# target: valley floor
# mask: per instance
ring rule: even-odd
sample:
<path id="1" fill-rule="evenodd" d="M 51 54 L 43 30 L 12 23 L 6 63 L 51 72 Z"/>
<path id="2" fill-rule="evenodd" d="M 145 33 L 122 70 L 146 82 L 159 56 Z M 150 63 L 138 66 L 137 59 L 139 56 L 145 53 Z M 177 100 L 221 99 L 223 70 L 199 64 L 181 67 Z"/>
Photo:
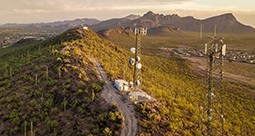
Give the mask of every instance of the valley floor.
<path id="1" fill-rule="evenodd" d="M 237 73 L 227 72 L 223 70 L 224 72 L 224 73 L 223 77 L 232 82 L 239 82 L 250 85 L 255 85 L 255 77 L 250 77 L 244 76 L 240 74 Z M 192 63 L 195 68 L 199 68 L 200 70 L 205 71 L 207 67 L 207 58 L 201 57 L 183 57 L 183 58 L 188 60 Z M 241 63 L 239 62 L 231 62 L 234 63 Z M 254 64 L 250 64 L 248 65 L 252 65 Z"/>

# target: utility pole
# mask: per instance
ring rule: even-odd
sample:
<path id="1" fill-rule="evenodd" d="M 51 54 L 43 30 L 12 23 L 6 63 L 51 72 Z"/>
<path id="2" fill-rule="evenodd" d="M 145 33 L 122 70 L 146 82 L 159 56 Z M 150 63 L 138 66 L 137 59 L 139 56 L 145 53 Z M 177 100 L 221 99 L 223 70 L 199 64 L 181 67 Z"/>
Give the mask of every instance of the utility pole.
<path id="1" fill-rule="evenodd" d="M 141 67 L 142 67 L 140 55 L 141 55 L 142 35 L 146 35 L 147 33 L 147 28 L 135 28 L 136 41 L 136 45 L 135 48 L 132 48 L 129 50 L 135 54 L 134 58 L 130 58 L 129 61 L 130 64 L 133 65 L 134 65 L 134 69 L 133 78 L 134 88 L 137 88 L 141 83 Z"/>
<path id="2" fill-rule="evenodd" d="M 202 121 L 206 126 L 207 131 L 206 132 L 208 136 L 219 135 L 224 135 L 224 116 L 223 112 L 224 112 L 223 98 L 222 94 L 223 94 L 222 88 L 223 88 L 222 84 L 223 74 L 223 68 L 222 70 L 223 64 L 223 58 L 226 54 L 226 44 L 224 44 L 224 37 L 218 38 L 214 35 L 211 40 L 208 44 L 205 44 L 205 54 L 206 54 L 208 58 L 207 73 L 207 78 L 206 82 L 207 92 L 206 94 L 207 98 L 207 102 L 202 109 L 204 109 L 207 114 L 206 120 L 205 121 L 202 114 Z M 221 127 L 220 128 L 214 127 L 211 124 L 217 120 L 220 120 L 221 124 L 220 123 Z M 201 134 L 204 134 L 202 128 L 201 130 Z M 217 109 L 220 108 L 219 110 Z M 218 130 L 220 129 L 221 131 Z"/>
<path id="3" fill-rule="evenodd" d="M 200 29 L 200 39 L 203 39 L 203 26 L 201 22 Z"/>
<path id="4" fill-rule="evenodd" d="M 214 37 L 216 37 L 217 33 L 217 24 L 215 24 L 214 29 Z"/>

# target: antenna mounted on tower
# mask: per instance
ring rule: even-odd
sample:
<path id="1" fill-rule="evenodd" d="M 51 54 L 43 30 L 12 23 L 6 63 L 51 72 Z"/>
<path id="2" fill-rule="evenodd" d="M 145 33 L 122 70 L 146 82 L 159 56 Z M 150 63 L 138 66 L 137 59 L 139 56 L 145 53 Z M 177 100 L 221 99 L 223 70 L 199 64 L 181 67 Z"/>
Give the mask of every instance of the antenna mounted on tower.
<path id="1" fill-rule="evenodd" d="M 133 79 L 133 83 L 135 83 L 134 85 L 135 89 L 137 87 L 139 87 L 137 86 L 141 84 L 141 69 L 142 67 L 140 55 L 141 53 L 141 39 L 142 35 L 147 35 L 147 28 L 135 28 L 135 32 L 134 30 L 136 37 L 136 46 L 135 48 L 131 48 L 130 51 L 135 54 L 134 58 L 130 58 L 129 61 L 130 64 L 133 65 L 134 65 L 134 72 Z"/>
<path id="2" fill-rule="evenodd" d="M 203 110 L 201 120 L 202 124 L 200 124 L 200 131 L 203 136 L 206 132 L 208 134 L 205 134 L 209 136 L 216 135 L 224 135 L 224 113 L 223 115 L 224 110 L 222 90 L 223 70 L 223 58 L 226 54 L 226 44 L 224 44 L 224 37 L 218 38 L 214 36 L 213 36 L 211 41 L 207 44 L 205 44 L 205 54 L 207 55 L 208 59 L 208 63 L 206 77 L 207 77 L 206 82 L 207 91 L 206 95 L 207 101 L 200 109 Z M 221 120 L 221 126 L 219 129 L 219 125 L 216 126 L 212 125 L 217 119 Z M 207 131 L 203 132 L 201 125 L 206 125 Z M 202 117 L 204 116 L 204 112 L 208 113 L 207 114 L 207 117 Z M 214 106 L 218 104 L 220 104 L 220 106 Z M 220 110 L 216 109 L 220 107 Z"/>

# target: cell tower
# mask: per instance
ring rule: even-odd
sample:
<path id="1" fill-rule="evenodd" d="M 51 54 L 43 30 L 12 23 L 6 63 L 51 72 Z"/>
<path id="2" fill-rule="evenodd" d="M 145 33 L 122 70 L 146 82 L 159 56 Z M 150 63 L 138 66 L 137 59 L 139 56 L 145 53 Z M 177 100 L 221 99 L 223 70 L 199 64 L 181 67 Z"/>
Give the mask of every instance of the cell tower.
<path id="1" fill-rule="evenodd" d="M 130 51 L 135 54 L 134 58 L 130 58 L 129 61 L 130 64 L 133 65 L 134 65 L 134 69 L 133 78 L 134 88 L 137 88 L 141 83 L 141 69 L 142 67 L 140 55 L 141 55 L 141 47 L 142 43 L 141 41 L 142 35 L 146 35 L 147 33 L 147 28 L 135 28 L 136 42 L 136 46 L 135 48 L 131 48 Z"/>
<path id="2" fill-rule="evenodd" d="M 207 76 L 206 85 L 207 90 L 206 97 L 207 101 L 204 105 L 200 107 L 202 111 L 200 127 L 201 134 L 210 136 L 215 135 L 224 135 L 224 116 L 223 111 L 224 113 L 223 100 L 223 90 L 222 82 L 223 76 L 223 69 L 222 71 L 223 63 L 223 58 L 226 54 L 226 45 L 224 42 L 224 37 L 218 38 L 215 37 L 217 36 L 213 36 L 211 40 L 208 44 L 205 44 L 205 54 L 207 55 L 208 59 L 207 71 L 206 76 Z M 204 131 L 205 128 L 208 131 Z M 203 127 L 204 124 L 206 127 Z"/>
<path id="3" fill-rule="evenodd" d="M 85 30 L 89 29 L 88 28 L 85 24 L 85 20 L 82 19 L 81 22 L 80 27 Z"/>

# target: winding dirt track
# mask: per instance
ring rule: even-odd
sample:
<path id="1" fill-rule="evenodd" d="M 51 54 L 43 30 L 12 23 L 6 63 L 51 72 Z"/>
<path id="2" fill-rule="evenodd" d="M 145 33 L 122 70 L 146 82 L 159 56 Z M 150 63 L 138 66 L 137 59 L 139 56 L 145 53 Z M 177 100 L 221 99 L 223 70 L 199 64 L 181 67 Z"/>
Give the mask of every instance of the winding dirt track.
<path id="1" fill-rule="evenodd" d="M 96 67 L 101 77 L 105 82 L 104 90 L 100 93 L 100 96 L 104 98 L 108 103 L 110 103 L 114 102 L 118 104 L 117 107 L 119 111 L 123 116 L 124 118 L 124 122 L 123 120 L 122 125 L 121 136 L 136 136 L 137 130 L 137 120 L 135 116 L 134 111 L 132 108 L 130 108 L 128 104 L 123 102 L 120 95 L 118 94 L 116 89 L 114 88 L 112 84 L 108 79 L 107 75 L 100 63 L 94 60 L 93 60 L 96 65 Z"/>
<path id="2" fill-rule="evenodd" d="M 237 75 L 232 73 L 224 72 L 224 78 L 229 81 L 234 82 L 239 82 L 241 83 L 250 85 L 255 86 L 255 78 L 251 78 L 240 75 Z M 201 71 L 205 71 L 207 67 L 207 60 L 206 58 L 198 57 L 181 57 L 188 60 L 192 63 L 194 67 L 203 70 Z"/>

